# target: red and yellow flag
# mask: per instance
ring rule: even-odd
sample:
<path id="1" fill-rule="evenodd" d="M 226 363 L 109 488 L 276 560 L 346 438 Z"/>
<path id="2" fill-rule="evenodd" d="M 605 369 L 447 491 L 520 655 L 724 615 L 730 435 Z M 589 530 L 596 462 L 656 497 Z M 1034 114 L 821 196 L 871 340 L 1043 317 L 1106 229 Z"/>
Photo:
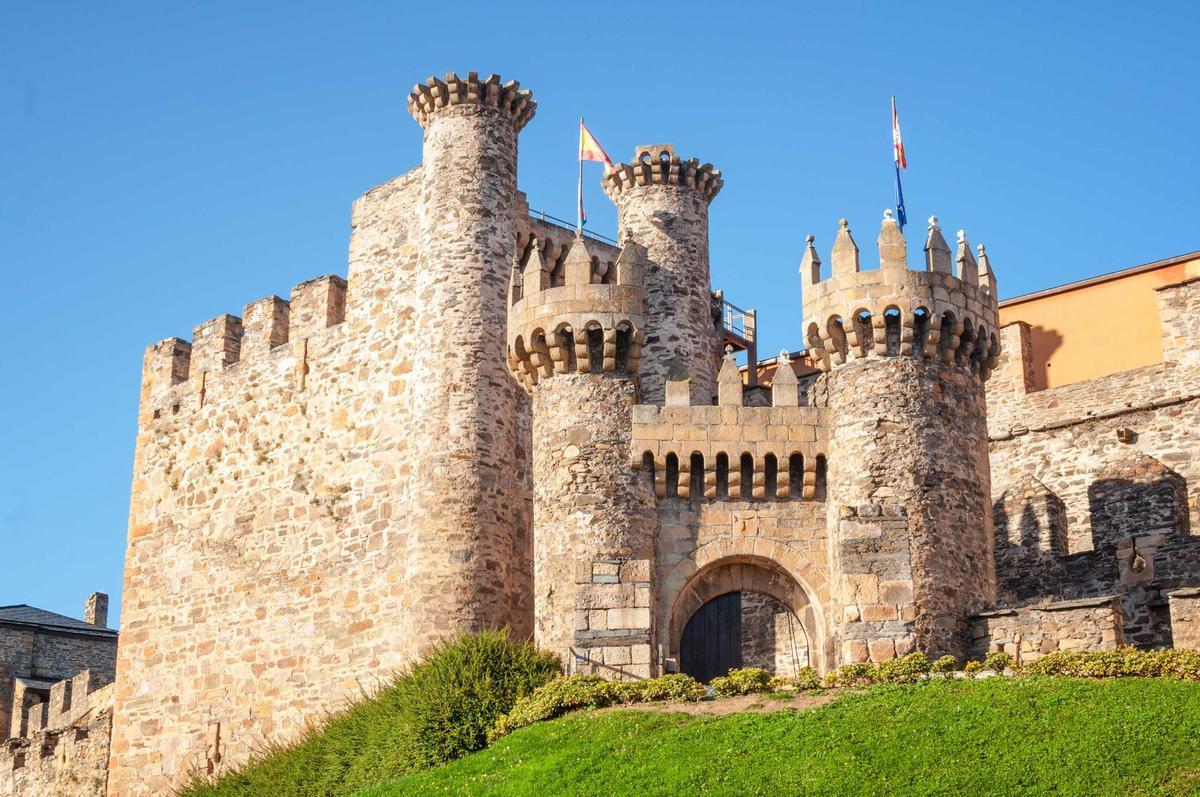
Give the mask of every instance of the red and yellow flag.
<path id="1" fill-rule="evenodd" d="M 582 118 L 580 119 L 580 128 L 579 159 L 583 160 L 603 162 L 608 170 L 613 169 L 613 164 L 599 143 L 586 127 Z"/>

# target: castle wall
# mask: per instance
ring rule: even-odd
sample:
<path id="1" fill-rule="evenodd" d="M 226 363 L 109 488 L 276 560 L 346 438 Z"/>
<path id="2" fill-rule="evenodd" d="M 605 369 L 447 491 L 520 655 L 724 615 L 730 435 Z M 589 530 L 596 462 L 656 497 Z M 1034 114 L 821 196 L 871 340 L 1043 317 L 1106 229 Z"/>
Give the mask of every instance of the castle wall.
<path id="1" fill-rule="evenodd" d="M 1005 353 L 987 390 L 997 565 L 1001 606 L 1016 606 L 1045 599 L 1119 594 L 1127 643 L 1143 646 L 1172 645 L 1176 631 L 1164 591 L 1200 585 L 1200 542 L 1193 535 L 1200 518 L 1200 467 L 1194 455 L 1200 418 L 1200 371 L 1195 356 L 1194 329 L 1200 314 L 1200 281 L 1194 280 L 1158 289 L 1164 363 L 1048 390 L 1035 390 L 1030 373 L 1029 327 L 1018 322 L 1002 329 Z"/>
<path id="2" fill-rule="evenodd" d="M 741 627 L 742 633 L 741 648 L 743 667 L 757 667 L 779 676 L 794 677 L 799 669 L 808 666 L 809 656 L 809 641 L 803 626 L 790 608 L 774 597 L 763 593 L 743 592 L 741 596 Z"/>
<path id="3" fill-rule="evenodd" d="M 1106 650 L 1115 649 L 1124 643 L 1121 601 L 1111 595 L 1097 598 L 1052 602 L 1024 608 L 989 611 L 972 618 L 972 646 L 968 654 L 979 660 L 989 652 L 998 651 L 1008 653 L 1018 665 L 1031 663 L 1046 655 L 1061 651 Z"/>
<path id="4" fill-rule="evenodd" d="M 33 797 L 37 795 L 54 795 L 58 797 L 102 797 L 107 794 L 106 785 L 115 685 L 86 671 L 72 679 L 54 684 L 48 712 L 44 706 L 38 707 L 32 724 L 38 726 L 26 734 L 0 743 L 0 797 Z"/>
<path id="5" fill-rule="evenodd" d="M 983 390 L 978 377 L 963 369 L 898 357 L 886 360 L 858 360 L 835 369 L 816 385 L 817 402 L 831 408 L 831 457 L 828 481 L 835 549 L 831 555 L 851 608 L 843 634 L 843 656 L 848 660 L 884 660 L 919 647 L 927 653 L 964 654 L 967 616 L 985 607 L 992 597 L 991 540 L 987 526 L 988 480 Z"/>
<path id="6" fill-rule="evenodd" d="M 649 491 L 629 466 L 630 418 L 638 387 L 630 375 L 610 376 L 567 372 L 539 382 L 533 394 L 536 639 L 541 648 L 566 656 L 568 648 L 577 648 L 581 655 L 611 667 L 645 666 L 642 676 L 649 675 L 650 586 L 648 565 L 654 554 L 653 513 L 649 505 Z M 641 661 L 635 662 L 631 646 L 638 648 Z"/>

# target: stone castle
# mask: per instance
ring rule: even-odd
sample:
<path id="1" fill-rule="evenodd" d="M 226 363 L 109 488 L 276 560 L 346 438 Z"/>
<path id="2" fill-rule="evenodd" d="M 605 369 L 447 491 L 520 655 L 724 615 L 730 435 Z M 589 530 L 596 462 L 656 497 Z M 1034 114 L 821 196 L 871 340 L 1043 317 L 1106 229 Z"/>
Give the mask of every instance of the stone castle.
<path id="1" fill-rule="evenodd" d="M 1130 371 L 1039 391 L 1033 373 L 1029 323 L 1001 323 L 996 280 L 985 251 L 959 234 L 952 248 L 933 219 L 913 263 L 898 224 L 886 213 L 877 238 L 878 264 L 863 255 L 843 220 L 825 266 L 810 235 L 801 262 L 805 353 L 738 367 L 729 348 L 753 348 L 753 315 L 739 327 L 709 278 L 709 206 L 724 185 L 720 171 L 667 145 L 643 146 L 602 178 L 619 215 L 616 241 L 581 235 L 530 211 L 517 185 L 517 137 L 537 108 L 529 90 L 474 74 L 430 79 L 412 90 L 408 107 L 424 131 L 421 165 L 355 201 L 347 278 L 324 276 L 197 326 L 190 342 L 173 337 L 148 347 L 144 360 L 106 794 L 162 795 L 194 774 L 219 774 L 271 740 L 286 740 L 436 643 L 457 633 L 501 626 L 563 656 L 565 668 L 633 679 L 681 670 L 705 678 L 746 663 L 781 671 L 888 659 L 914 651 L 967 657 L 1000 648 L 1025 661 L 1058 649 L 1200 643 L 1200 546 L 1188 533 L 1198 519 L 1193 431 L 1200 416 L 1200 273 L 1158 287 L 1161 361 Z"/>

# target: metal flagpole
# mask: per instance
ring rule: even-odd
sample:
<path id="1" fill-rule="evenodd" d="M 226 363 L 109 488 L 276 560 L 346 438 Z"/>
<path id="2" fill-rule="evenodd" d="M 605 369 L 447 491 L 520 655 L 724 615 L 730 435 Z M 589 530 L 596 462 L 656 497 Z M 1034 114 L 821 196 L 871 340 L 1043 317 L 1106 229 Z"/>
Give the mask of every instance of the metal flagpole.
<path id="1" fill-rule="evenodd" d="M 578 173 L 577 194 L 578 198 L 577 209 L 577 236 L 581 235 L 584 222 L 584 218 L 582 188 L 582 132 L 584 128 L 584 122 L 582 116 L 580 119 L 580 150 L 578 153 Z"/>

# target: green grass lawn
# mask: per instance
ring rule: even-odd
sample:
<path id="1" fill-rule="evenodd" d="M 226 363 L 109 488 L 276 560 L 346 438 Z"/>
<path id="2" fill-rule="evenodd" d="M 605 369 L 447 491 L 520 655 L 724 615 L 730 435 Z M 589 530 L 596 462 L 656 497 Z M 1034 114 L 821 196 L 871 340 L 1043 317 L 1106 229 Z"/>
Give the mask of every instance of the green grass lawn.
<path id="1" fill-rule="evenodd" d="M 877 686 L 812 710 L 705 717 L 631 710 L 577 715 L 529 727 L 461 760 L 360 792 L 358 797 L 439 794 L 514 795 L 1001 795 L 1200 795 L 1200 684 L 1166 680 L 1129 679 L 1090 681 L 1061 678 L 990 679 L 975 681 L 937 681 L 910 686 Z"/>

